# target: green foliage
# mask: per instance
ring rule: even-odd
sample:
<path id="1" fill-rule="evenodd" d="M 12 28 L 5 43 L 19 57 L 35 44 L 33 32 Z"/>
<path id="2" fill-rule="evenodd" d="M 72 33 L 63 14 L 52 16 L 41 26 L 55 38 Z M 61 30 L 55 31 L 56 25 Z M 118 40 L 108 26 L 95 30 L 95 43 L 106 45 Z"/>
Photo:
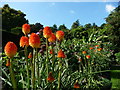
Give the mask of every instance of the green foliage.
<path id="1" fill-rule="evenodd" d="M 80 25 L 79 20 L 78 20 L 72 24 L 70 31 L 65 25 L 65 24 L 59 26 L 58 28 L 56 24 L 54 24 L 51 28 L 54 34 L 57 30 L 61 30 L 65 32 L 65 37 L 62 42 L 58 41 L 55 42 L 53 46 L 49 45 L 48 47 L 48 51 L 49 51 L 54 48 L 54 56 L 44 51 L 43 50 L 41 54 L 42 47 L 41 45 L 40 52 L 36 50 L 34 55 L 38 55 L 34 58 L 36 64 L 35 71 L 35 87 L 38 89 L 55 89 L 57 88 L 58 80 L 57 81 L 59 71 L 61 70 L 61 88 L 71 90 L 71 88 L 73 88 L 75 82 L 77 79 L 80 85 L 80 89 L 102 90 L 103 89 L 107 90 L 107 88 L 106 87 L 111 85 L 111 82 L 107 79 L 102 77 L 102 72 L 105 72 L 110 70 L 112 63 L 115 59 L 111 56 L 113 55 L 113 50 L 111 50 L 111 47 L 115 49 L 115 50 L 119 49 L 120 42 L 119 44 L 120 34 L 120 6 L 118 6 L 106 19 L 107 24 L 102 24 L 99 28 L 95 23 L 91 24 L 89 23 L 85 25 L 84 26 Z M 21 35 L 21 28 L 22 24 L 27 23 L 28 23 L 26 19 L 24 18 L 25 14 L 20 11 L 15 11 L 17 10 L 12 9 L 7 5 L 5 5 L 2 9 L 3 18 L 4 22 L 3 27 L 4 30 L 7 30 L 17 35 Z M 26 67 L 26 63 L 24 54 L 24 50 L 20 50 L 15 57 L 13 61 L 14 72 L 15 72 L 18 88 L 27 88 L 27 80 L 26 76 L 27 74 L 25 69 Z M 10 74 L 8 74 L 8 69 L 5 65 L 5 63 L 8 58 L 3 53 L 2 56 L 3 60 L 0 61 L 1 62 L 3 62 L 3 66 L 4 67 L 0 68 L 4 76 L 0 77 L 4 82 L 3 87 L 9 86 L 8 87 L 6 87 L 10 89 L 12 85 L 10 79 Z M 35 33 L 39 31 L 42 44 L 43 46 L 45 43 L 45 38 L 43 38 L 42 31 L 43 27 L 44 26 L 39 23 L 38 23 L 31 25 L 31 32 L 35 32 Z M 48 83 L 46 80 L 47 76 L 48 78 L 47 70 L 52 72 L 53 75 L 55 79 L 52 83 Z M 58 51 L 58 47 L 64 51 L 66 58 L 63 59 L 57 58 Z M 32 64 L 32 59 L 28 59 L 28 65 L 29 75 L 31 71 L 32 72 L 31 68 Z M 120 65 L 120 52 L 115 54 L 116 58 L 116 60 Z M 45 60 L 48 54 L 48 61 L 45 61 Z M 37 73 L 39 70 L 39 77 L 37 77 Z M 86 58 L 87 55 L 90 55 L 90 58 Z M 83 55 L 82 51 L 86 51 L 85 55 L 84 53 Z M 112 82 L 115 83 L 114 77 Z M 10 20 L 14 20 L 12 24 Z M 60 62 L 60 65 L 57 63 Z M 18 20 L 21 19 L 22 21 Z M 48 65 L 45 64 L 47 63 Z M 58 68 L 61 67 L 60 69 Z M 32 78 L 31 76 L 30 79 Z M 31 89 L 31 84 L 30 87 Z"/>
<path id="2" fill-rule="evenodd" d="M 55 23 L 51 28 L 53 32 L 53 33 L 57 31 L 57 25 Z"/>
<path id="3" fill-rule="evenodd" d="M 11 32 L 11 30 L 12 28 L 21 27 L 23 24 L 28 23 L 28 19 L 27 21 L 25 18 L 26 15 L 22 12 L 19 10 L 17 10 L 10 8 L 8 4 L 7 4 L 3 6 L 2 11 L 2 28 L 7 31 Z"/>
<path id="4" fill-rule="evenodd" d="M 120 64 L 120 52 L 116 53 L 115 54 L 117 63 Z"/>
<path id="5" fill-rule="evenodd" d="M 18 35 L 20 35 L 22 32 L 22 28 L 20 27 L 15 27 L 17 28 L 12 28 L 11 31 L 11 33 Z"/>
<path id="6" fill-rule="evenodd" d="M 115 47 L 114 47 L 116 52 L 119 52 L 120 50 L 119 46 L 120 48 L 120 41 L 119 43 L 120 39 L 120 26 L 119 28 L 120 24 L 120 5 L 115 9 L 114 10 L 114 11 L 110 13 L 108 17 L 106 18 L 107 26 L 109 26 L 108 31 L 107 29 L 107 34 L 110 38 L 109 39 L 113 44 Z M 106 27 L 105 26 L 105 28 L 106 28 Z"/>
<path id="7" fill-rule="evenodd" d="M 71 29 L 75 29 L 76 28 L 80 25 L 79 20 L 77 20 L 72 24 Z"/>
<path id="8" fill-rule="evenodd" d="M 61 25 L 60 25 L 58 29 L 59 30 L 67 29 L 67 26 L 66 28 L 65 24 Z"/>
<path id="9" fill-rule="evenodd" d="M 39 23 L 37 23 L 30 25 L 31 27 L 31 32 L 37 33 L 37 31 L 38 33 L 40 29 L 43 29 L 43 25 Z"/>

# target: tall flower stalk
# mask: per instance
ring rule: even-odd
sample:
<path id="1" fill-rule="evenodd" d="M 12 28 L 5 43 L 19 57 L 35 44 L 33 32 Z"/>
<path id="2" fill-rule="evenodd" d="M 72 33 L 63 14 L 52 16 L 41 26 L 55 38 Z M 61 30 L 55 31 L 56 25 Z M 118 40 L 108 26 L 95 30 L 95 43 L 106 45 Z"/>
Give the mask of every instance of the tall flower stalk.
<path id="1" fill-rule="evenodd" d="M 50 38 L 52 34 L 52 31 L 50 27 L 46 26 L 43 30 L 43 35 L 46 39 L 46 69 L 47 71 L 46 72 L 48 77 L 49 70 L 48 65 L 48 38 Z M 48 82 L 48 81 L 47 80 L 47 82 Z"/>
<path id="2" fill-rule="evenodd" d="M 58 62 L 59 69 L 58 78 L 58 90 L 60 90 L 61 86 L 61 58 Z"/>
<path id="3" fill-rule="evenodd" d="M 27 88 L 30 88 L 30 84 L 29 73 L 28 60 L 28 56 L 27 47 L 25 45 L 25 57 L 26 65 L 27 77 L 27 84 L 28 84 Z"/>
<path id="4" fill-rule="evenodd" d="M 32 73 L 32 78 L 31 76 L 32 80 L 32 88 L 35 89 L 35 59 L 37 54 L 37 50 L 36 52 L 35 49 L 40 47 L 40 42 L 41 44 L 40 39 L 39 35 L 38 35 L 34 33 L 33 32 L 30 36 L 29 40 L 29 44 L 33 49 L 33 54 L 32 67 L 31 69 Z"/>
<path id="5" fill-rule="evenodd" d="M 37 74 L 38 86 L 40 84 L 40 80 L 39 75 L 40 71 L 39 73 L 39 63 L 38 52 L 37 54 L 38 50 L 36 47 L 36 55 L 37 57 L 36 61 L 37 59 L 36 64 Z"/>
<path id="6" fill-rule="evenodd" d="M 24 52 L 25 56 L 26 66 L 27 78 L 27 88 L 29 88 L 30 87 L 29 74 L 28 61 L 28 55 L 27 48 L 29 45 L 29 40 L 27 36 L 26 34 L 26 36 L 22 36 L 20 39 L 20 47 L 23 47 L 24 48 Z"/>
<path id="7" fill-rule="evenodd" d="M 15 76 L 13 70 L 12 63 L 12 59 L 15 55 L 17 52 L 17 47 L 14 43 L 9 41 L 5 46 L 4 50 L 6 55 L 7 55 L 10 60 L 9 63 L 10 61 L 9 67 L 10 75 L 13 89 L 16 90 L 17 88 L 17 84 L 15 78 Z"/>
<path id="8" fill-rule="evenodd" d="M 58 57 L 59 58 L 58 65 L 59 68 L 57 69 L 59 70 L 58 77 L 58 90 L 60 90 L 61 84 L 61 73 L 62 65 L 61 61 L 62 63 L 62 58 L 65 58 L 65 56 L 64 52 L 60 49 L 58 52 L 57 58 Z"/>
<path id="9" fill-rule="evenodd" d="M 9 70 L 11 78 L 12 84 L 13 89 L 16 90 L 17 90 L 17 84 L 15 79 L 15 75 L 13 71 L 12 63 L 12 59 L 10 59 L 10 63 Z"/>
<path id="10" fill-rule="evenodd" d="M 33 55 L 32 66 L 32 70 L 31 68 L 32 74 L 32 78 L 31 76 L 32 80 L 32 87 L 34 90 L 35 86 L 35 48 L 33 48 Z"/>
<path id="11" fill-rule="evenodd" d="M 48 39 L 46 37 L 46 64 L 47 74 L 47 76 L 49 72 L 48 68 L 49 70 L 48 65 Z"/>
<path id="12" fill-rule="evenodd" d="M 53 43 L 56 41 L 56 37 L 54 33 L 52 33 L 50 37 L 49 36 L 48 40 L 51 44 L 52 49 L 51 49 L 50 53 L 51 51 L 52 57 L 52 68 L 54 72 L 54 64 L 55 60 L 54 62 L 55 58 L 54 51 L 54 47 Z"/>
<path id="13" fill-rule="evenodd" d="M 60 30 L 61 31 L 57 31 L 56 33 L 56 37 L 60 43 L 58 45 L 58 51 L 59 49 L 57 57 L 60 58 L 58 62 L 58 68 L 59 66 L 58 71 L 59 69 L 58 78 L 58 90 L 60 90 L 61 86 L 61 69 L 62 65 L 61 61 L 62 63 L 62 58 L 65 58 L 65 55 L 63 51 L 62 50 L 61 48 L 60 50 L 61 46 L 61 41 L 63 40 L 64 36 L 64 32 Z"/>
<path id="14" fill-rule="evenodd" d="M 15 75 L 13 71 L 12 64 L 12 59 L 10 59 L 10 63 L 11 65 L 9 67 L 10 75 L 12 83 L 12 86 L 14 90 L 17 90 L 17 86 L 15 78 Z"/>

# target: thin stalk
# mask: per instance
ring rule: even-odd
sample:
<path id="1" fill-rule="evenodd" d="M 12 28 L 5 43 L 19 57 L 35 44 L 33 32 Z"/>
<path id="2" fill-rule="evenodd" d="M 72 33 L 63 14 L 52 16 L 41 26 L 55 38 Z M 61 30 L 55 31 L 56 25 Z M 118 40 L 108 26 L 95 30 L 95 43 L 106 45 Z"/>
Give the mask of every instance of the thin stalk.
<path id="1" fill-rule="evenodd" d="M 40 81 L 39 76 L 39 64 L 38 53 L 35 54 L 37 55 L 37 64 L 36 62 L 37 70 L 37 74 L 38 86 Z M 36 51 L 37 53 L 38 49 L 36 49 Z"/>
<path id="2" fill-rule="evenodd" d="M 28 56 L 27 47 L 25 45 L 25 55 L 26 65 L 27 77 L 27 85 L 28 83 L 27 88 L 30 88 L 30 83 L 29 74 L 28 61 Z"/>
<path id="3" fill-rule="evenodd" d="M 48 39 L 46 37 L 46 63 L 47 73 L 47 77 L 49 72 L 48 67 Z M 48 82 L 48 81 L 47 80 L 47 82 Z"/>
<path id="4" fill-rule="evenodd" d="M 12 84 L 13 89 L 16 90 L 17 90 L 17 83 L 16 82 L 14 73 L 12 67 L 12 59 L 10 59 L 10 63 L 9 70 L 11 78 Z"/>
<path id="5" fill-rule="evenodd" d="M 87 61 L 84 54 L 84 60 L 85 68 L 85 72 L 89 72 L 88 71 Z"/>
<path id="6" fill-rule="evenodd" d="M 32 67 L 32 87 L 34 90 L 35 86 L 35 47 L 33 50 L 33 54 Z"/>
<path id="7" fill-rule="evenodd" d="M 58 79 L 58 90 L 60 90 L 61 84 L 61 60 L 59 60 L 58 63 L 59 68 Z"/>
<path id="8" fill-rule="evenodd" d="M 54 66 L 55 60 L 54 49 L 53 44 L 52 47 L 52 52 L 53 50 L 52 57 L 52 63 L 53 73 L 54 71 Z"/>
<path id="9" fill-rule="evenodd" d="M 79 62 L 79 72 L 82 72 L 81 65 L 82 62 Z"/>
<path id="10" fill-rule="evenodd" d="M 58 62 L 59 71 L 58 76 L 58 90 L 60 90 L 61 86 L 61 65 L 62 57 Z M 58 45 L 58 51 L 61 47 L 61 40 Z"/>
<path id="11" fill-rule="evenodd" d="M 51 82 L 50 89 L 51 90 L 53 90 L 53 87 Z"/>

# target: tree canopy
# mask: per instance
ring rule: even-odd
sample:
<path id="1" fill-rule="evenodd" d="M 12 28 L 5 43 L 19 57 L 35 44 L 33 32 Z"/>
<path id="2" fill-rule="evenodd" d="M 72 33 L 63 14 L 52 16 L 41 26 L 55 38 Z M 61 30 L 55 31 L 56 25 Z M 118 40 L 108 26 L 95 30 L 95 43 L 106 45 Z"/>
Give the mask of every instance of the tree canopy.
<path id="1" fill-rule="evenodd" d="M 9 31 L 10 32 L 12 28 L 21 27 L 23 24 L 28 23 L 28 19 L 27 21 L 25 17 L 27 15 L 25 14 L 19 10 L 17 10 L 10 8 L 8 4 L 6 4 L 2 7 L 4 8 L 0 8 L 2 9 L 2 26 L 3 30 Z"/>
<path id="2" fill-rule="evenodd" d="M 113 10 L 106 19 L 107 24 L 106 22 L 107 26 L 106 24 L 105 28 L 108 27 L 107 30 L 108 28 L 107 32 L 107 35 L 109 35 L 109 38 L 111 42 L 112 42 L 115 47 L 118 47 L 115 49 L 120 51 L 120 47 L 119 49 L 120 45 L 120 4 L 115 10 L 114 8 L 114 12 Z"/>

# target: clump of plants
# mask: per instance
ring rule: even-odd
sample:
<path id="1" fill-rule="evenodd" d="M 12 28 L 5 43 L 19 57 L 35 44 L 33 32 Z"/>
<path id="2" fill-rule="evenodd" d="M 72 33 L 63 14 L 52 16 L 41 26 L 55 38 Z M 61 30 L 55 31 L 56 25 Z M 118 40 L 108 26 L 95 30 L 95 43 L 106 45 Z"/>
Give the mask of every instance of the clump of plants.
<path id="1" fill-rule="evenodd" d="M 109 57 L 113 54 L 109 51 L 108 43 L 104 43 L 100 42 L 96 43 L 82 43 L 81 41 L 71 40 L 66 41 L 64 38 L 65 34 L 62 30 L 55 32 L 57 33 L 52 33 L 52 32 L 51 28 L 47 26 L 41 31 L 39 31 L 43 33 L 31 33 L 30 36 L 28 35 L 30 32 L 30 25 L 26 24 L 25 23 L 22 27 L 22 31 L 25 35 L 20 38 L 20 46 L 22 49 L 21 51 L 17 52 L 17 47 L 14 42 L 9 41 L 4 48 L 5 54 L 3 54 L 3 66 L 1 69 L 3 73 L 2 81 L 3 80 L 4 81 L 3 86 L 5 85 L 9 85 L 8 88 L 12 88 L 14 89 L 18 88 L 35 89 L 56 89 L 60 90 L 65 89 L 71 90 L 72 88 L 89 89 L 101 89 L 101 88 L 105 83 L 103 79 L 105 79 L 104 78 L 100 76 L 100 72 L 105 72 L 101 70 L 109 70 L 108 68 L 111 61 Z M 21 57 L 19 53 L 24 53 Z M 5 60 L 6 62 L 6 67 L 5 64 Z"/>

